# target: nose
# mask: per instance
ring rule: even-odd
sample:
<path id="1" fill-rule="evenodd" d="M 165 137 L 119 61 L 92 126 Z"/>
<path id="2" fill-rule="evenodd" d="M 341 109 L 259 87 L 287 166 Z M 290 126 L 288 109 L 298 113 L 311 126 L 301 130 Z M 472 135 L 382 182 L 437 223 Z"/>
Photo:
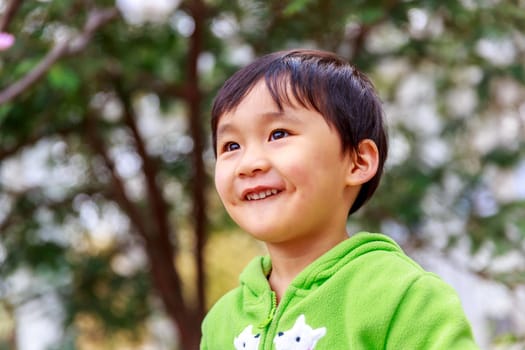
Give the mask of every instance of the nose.
<path id="1" fill-rule="evenodd" d="M 266 153 L 259 147 L 246 147 L 245 150 L 240 159 L 237 168 L 237 176 L 253 176 L 259 173 L 263 173 L 267 171 L 270 167 L 270 161 Z"/>

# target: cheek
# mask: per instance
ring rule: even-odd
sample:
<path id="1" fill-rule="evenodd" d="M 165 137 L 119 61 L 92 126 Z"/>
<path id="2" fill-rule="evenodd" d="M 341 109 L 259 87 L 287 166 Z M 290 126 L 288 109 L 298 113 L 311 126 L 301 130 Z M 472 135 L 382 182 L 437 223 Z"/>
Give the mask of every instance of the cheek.
<path id="1" fill-rule="evenodd" d="M 297 165 L 290 165 L 288 168 L 287 172 L 295 181 L 300 183 L 303 184 L 307 184 L 311 182 L 312 180 L 312 175 L 313 175 L 311 171 L 303 166 L 305 164 L 299 164 Z"/>
<path id="2" fill-rule="evenodd" d="M 299 193 L 304 200 L 309 195 L 310 189 L 315 188 L 316 184 L 318 178 L 316 170 L 311 168 L 312 167 L 304 166 L 307 164 L 294 163 L 296 164 L 289 164 L 286 168 L 286 175 L 288 179 L 296 189 L 300 189 Z"/>
<path id="3" fill-rule="evenodd" d="M 215 170 L 215 174 L 214 178 L 215 184 L 216 189 L 222 201 L 224 202 L 225 196 L 227 194 L 229 185 L 229 177 L 228 177 L 226 172 L 220 169 L 216 168 Z"/>
<path id="4" fill-rule="evenodd" d="M 338 154 L 334 154 L 330 152 L 318 153 L 313 152 L 307 157 L 302 158 L 302 162 L 292 164 L 288 164 L 287 169 L 288 174 L 292 177 L 295 184 L 300 186 L 304 189 L 308 189 L 308 192 L 333 193 L 338 189 L 343 177 L 343 161 Z"/>

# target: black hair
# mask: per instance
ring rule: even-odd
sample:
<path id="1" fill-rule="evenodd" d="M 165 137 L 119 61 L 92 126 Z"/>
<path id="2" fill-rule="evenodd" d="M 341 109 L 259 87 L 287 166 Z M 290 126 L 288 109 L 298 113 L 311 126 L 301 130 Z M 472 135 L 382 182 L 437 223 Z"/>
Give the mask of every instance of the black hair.
<path id="1" fill-rule="evenodd" d="M 264 80 L 269 91 L 278 108 L 282 110 L 284 105 L 293 106 L 294 102 L 320 113 L 331 126 L 335 127 L 340 137 L 343 152 L 356 152 L 361 141 L 369 139 L 375 142 L 379 152 L 379 162 L 377 171 L 373 178 L 363 185 L 349 212 L 351 214 L 360 208 L 373 194 L 379 185 L 388 151 L 386 128 L 384 124 L 382 104 L 370 80 L 344 59 L 333 53 L 325 51 L 304 49 L 281 51 L 263 56 L 238 71 L 226 81 L 217 94 L 212 109 L 211 122 L 214 151 L 216 152 L 216 136 L 218 122 L 221 116 L 235 109 L 259 81 Z"/>

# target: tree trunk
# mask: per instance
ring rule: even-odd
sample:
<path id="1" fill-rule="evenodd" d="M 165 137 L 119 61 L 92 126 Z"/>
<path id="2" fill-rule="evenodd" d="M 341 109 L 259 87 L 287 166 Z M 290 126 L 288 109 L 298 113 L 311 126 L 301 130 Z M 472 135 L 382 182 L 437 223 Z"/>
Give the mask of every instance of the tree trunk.
<path id="1" fill-rule="evenodd" d="M 204 141 L 204 133 L 201 110 L 202 99 L 202 95 L 199 84 L 199 78 L 197 66 L 199 56 L 202 52 L 203 30 L 206 9 L 201 0 L 194 0 L 191 4 L 191 10 L 195 24 L 195 28 L 190 40 L 190 46 L 187 75 L 187 93 L 190 115 L 190 130 L 194 145 L 192 156 L 193 172 L 192 195 L 193 193 L 193 214 L 195 241 L 195 258 L 197 274 L 197 316 L 200 320 L 204 317 L 205 309 L 205 281 L 203 252 L 207 226 L 205 191 L 207 180 L 203 161 Z"/>

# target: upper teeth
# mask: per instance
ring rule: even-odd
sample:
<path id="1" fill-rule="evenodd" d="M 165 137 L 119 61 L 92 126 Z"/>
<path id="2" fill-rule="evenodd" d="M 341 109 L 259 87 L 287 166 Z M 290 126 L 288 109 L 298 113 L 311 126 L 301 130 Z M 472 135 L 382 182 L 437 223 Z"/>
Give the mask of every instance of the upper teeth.
<path id="1" fill-rule="evenodd" d="M 249 200 L 254 200 L 263 199 L 267 197 L 272 195 L 277 194 L 278 190 L 276 189 L 269 189 L 267 190 L 255 193 L 250 193 L 245 197 Z"/>

